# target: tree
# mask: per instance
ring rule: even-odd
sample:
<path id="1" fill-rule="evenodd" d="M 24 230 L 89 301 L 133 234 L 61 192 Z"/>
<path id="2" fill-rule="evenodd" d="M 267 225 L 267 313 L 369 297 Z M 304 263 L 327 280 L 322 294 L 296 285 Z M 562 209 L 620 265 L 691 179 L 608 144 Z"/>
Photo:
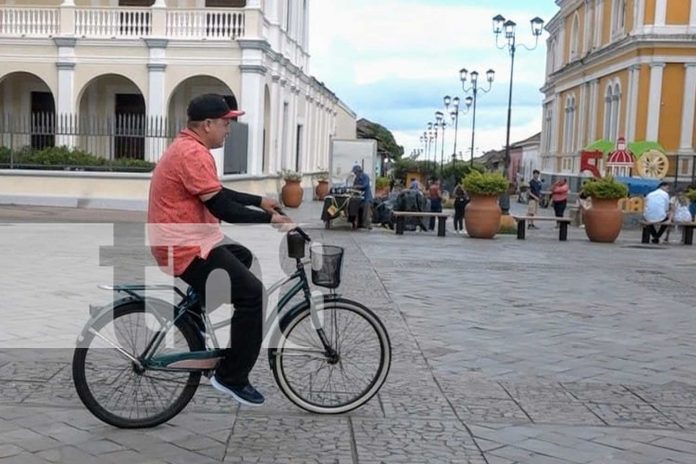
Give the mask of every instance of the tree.
<path id="1" fill-rule="evenodd" d="M 376 140 L 378 145 L 377 148 L 378 153 L 386 153 L 388 157 L 398 161 L 404 154 L 403 146 L 398 145 L 395 140 L 392 133 L 387 129 L 379 124 L 370 121 L 363 118 L 357 121 L 357 138 L 362 139 L 372 139 Z"/>

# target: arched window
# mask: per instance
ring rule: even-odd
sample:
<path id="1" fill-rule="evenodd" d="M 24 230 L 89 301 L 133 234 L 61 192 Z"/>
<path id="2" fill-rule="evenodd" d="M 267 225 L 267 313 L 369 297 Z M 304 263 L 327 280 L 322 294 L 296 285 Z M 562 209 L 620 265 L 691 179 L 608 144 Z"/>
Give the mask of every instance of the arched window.
<path id="1" fill-rule="evenodd" d="M 626 11 L 626 0 L 613 0 L 612 19 L 612 34 L 614 35 L 622 33 L 624 31 Z"/>
<path id="2" fill-rule="evenodd" d="M 553 131 L 553 103 L 549 103 L 546 108 L 545 115 L 545 142 L 544 140 L 545 146 L 544 148 L 546 153 L 550 153 L 552 149 Z"/>
<path id="3" fill-rule="evenodd" d="M 575 96 L 570 96 L 566 98 L 565 107 L 564 139 L 564 153 L 572 153 L 574 149 L 575 127 Z"/>
<path id="4" fill-rule="evenodd" d="M 579 16 L 576 12 L 572 21 L 571 32 L 570 55 L 570 59 L 578 58 L 579 54 L 579 50 L 580 42 L 579 37 L 580 33 L 579 28 Z"/>
<path id="5" fill-rule="evenodd" d="M 605 95 L 604 131 L 602 136 L 605 138 L 614 141 L 619 137 L 619 124 L 621 97 L 621 91 L 620 84 L 617 80 L 609 83 Z"/>

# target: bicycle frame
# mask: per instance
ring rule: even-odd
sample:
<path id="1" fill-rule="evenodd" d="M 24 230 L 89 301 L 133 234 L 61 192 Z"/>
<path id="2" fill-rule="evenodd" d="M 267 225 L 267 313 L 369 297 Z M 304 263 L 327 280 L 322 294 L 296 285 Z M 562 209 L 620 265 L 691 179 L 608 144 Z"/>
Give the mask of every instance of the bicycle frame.
<path id="1" fill-rule="evenodd" d="M 125 285 L 123 286 L 99 286 L 103 289 L 126 293 L 133 298 L 147 303 L 148 300 L 138 292 L 146 290 L 156 290 L 173 289 L 183 298 L 174 307 L 174 317 L 165 322 L 161 321 L 161 326 L 139 357 L 135 358 L 112 342 L 91 329 L 92 332 L 120 351 L 127 357 L 145 369 L 169 371 L 200 371 L 211 370 L 224 353 L 214 332 L 231 324 L 229 319 L 214 324 L 205 310 L 199 313 L 192 309 L 198 305 L 197 295 L 189 293 L 185 294 L 175 287 L 163 285 L 149 286 Z M 288 291 L 282 295 L 271 313 L 272 317 L 270 327 L 274 327 L 284 309 L 296 295 L 303 293 L 303 300 L 286 314 L 291 314 L 293 309 L 309 305 L 312 321 L 325 350 L 325 354 L 330 357 L 336 357 L 334 349 L 329 344 L 315 306 L 305 267 L 311 260 L 306 259 L 296 259 L 296 269 L 293 274 L 272 284 L 267 291 L 267 295 L 271 295 L 290 282 L 297 281 Z M 154 355 L 173 326 L 183 317 L 200 317 L 205 327 L 204 340 L 206 350 L 166 354 L 158 356 Z M 193 367 L 197 361 L 201 367 Z M 332 290 L 332 296 L 336 296 Z"/>

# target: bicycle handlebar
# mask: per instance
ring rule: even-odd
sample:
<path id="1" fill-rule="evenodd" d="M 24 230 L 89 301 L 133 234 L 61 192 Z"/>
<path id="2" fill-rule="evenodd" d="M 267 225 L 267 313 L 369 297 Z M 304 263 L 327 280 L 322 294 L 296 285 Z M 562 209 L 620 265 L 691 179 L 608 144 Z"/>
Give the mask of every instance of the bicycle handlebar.
<path id="1" fill-rule="evenodd" d="M 288 233 L 293 232 L 295 232 L 302 236 L 305 241 L 307 242 L 311 242 L 312 240 L 310 236 L 301 228 L 298 226 L 288 231 Z M 274 208 L 275 211 L 279 214 L 287 217 L 287 214 L 280 208 Z"/>

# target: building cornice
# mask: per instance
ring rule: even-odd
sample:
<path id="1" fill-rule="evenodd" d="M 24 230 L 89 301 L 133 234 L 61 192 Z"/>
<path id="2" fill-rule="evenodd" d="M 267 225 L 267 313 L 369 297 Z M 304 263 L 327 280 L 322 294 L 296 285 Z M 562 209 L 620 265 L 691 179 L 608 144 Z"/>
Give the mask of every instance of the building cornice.
<path id="1" fill-rule="evenodd" d="M 148 63 L 146 68 L 150 71 L 159 71 L 163 72 L 167 69 L 167 64 L 161 63 Z"/>
<path id="2" fill-rule="evenodd" d="M 261 65 L 255 65 L 241 64 L 239 67 L 241 72 L 244 73 L 251 73 L 260 74 L 265 76 L 267 72 L 268 71 L 266 67 Z"/>
<path id="3" fill-rule="evenodd" d="M 543 89 L 553 85 L 558 81 L 571 76 L 579 72 L 582 68 L 595 66 L 605 61 L 615 59 L 617 56 L 632 52 L 636 52 L 642 49 L 653 49 L 661 47 L 680 48 L 687 50 L 696 50 L 693 40 L 686 36 L 677 35 L 667 38 L 661 35 L 645 35 L 641 36 L 626 36 L 618 42 L 612 43 L 589 53 L 583 57 L 567 64 L 559 70 L 547 76 L 547 83 L 541 88 Z M 640 62 L 643 63 L 648 63 L 652 60 L 650 56 L 642 56 Z M 676 56 L 674 61 L 679 61 Z M 696 60 L 696 54 L 693 58 Z"/>
<path id="4" fill-rule="evenodd" d="M 265 40 L 259 39 L 245 39 L 241 38 L 236 40 L 240 48 L 244 50 L 244 49 L 261 50 L 266 52 L 271 51 L 271 47 L 269 42 Z"/>
<path id="5" fill-rule="evenodd" d="M 143 38 L 143 40 L 149 48 L 165 48 L 168 46 L 169 40 L 164 38 Z"/>
<path id="6" fill-rule="evenodd" d="M 57 62 L 55 67 L 59 70 L 74 70 L 76 63 L 74 62 Z"/>
<path id="7" fill-rule="evenodd" d="M 53 41 L 57 47 L 75 47 L 77 40 L 77 38 L 73 37 L 55 37 L 54 36 Z"/>

